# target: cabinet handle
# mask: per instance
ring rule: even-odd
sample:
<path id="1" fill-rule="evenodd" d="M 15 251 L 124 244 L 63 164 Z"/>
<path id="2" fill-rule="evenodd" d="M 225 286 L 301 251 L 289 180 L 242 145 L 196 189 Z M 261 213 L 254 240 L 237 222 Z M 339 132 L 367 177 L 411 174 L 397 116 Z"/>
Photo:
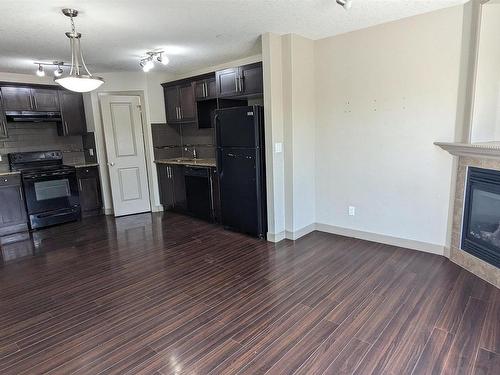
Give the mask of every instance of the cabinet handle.
<path id="1" fill-rule="evenodd" d="M 80 191 L 83 191 L 81 179 L 78 180 L 79 186 Z"/>
<path id="2" fill-rule="evenodd" d="M 208 89 L 207 84 L 205 81 L 203 85 L 204 89 L 204 96 L 205 98 L 208 97 Z"/>
<path id="3" fill-rule="evenodd" d="M 0 133 L 0 139 L 2 134 L 5 136 L 7 136 L 7 126 L 6 121 L 5 121 L 2 119 L 0 119 L 0 128 L 4 130 Z"/>
<path id="4" fill-rule="evenodd" d="M 37 108 L 37 104 L 36 97 L 34 96 L 32 96 L 33 100 L 33 109 L 36 109 Z"/>
<path id="5" fill-rule="evenodd" d="M 69 133 L 67 121 L 64 121 L 64 131 L 67 136 Z"/>
<path id="6" fill-rule="evenodd" d="M 239 77 L 236 77 L 235 80 L 235 91 L 238 92 L 239 92 Z"/>
<path id="7" fill-rule="evenodd" d="M 22 201 L 24 201 L 24 199 L 22 189 L 23 188 L 19 187 L 19 193 L 21 202 Z"/>
<path id="8" fill-rule="evenodd" d="M 33 99 L 31 94 L 30 93 L 29 100 L 30 104 L 29 102 L 30 109 L 34 109 L 33 104 Z"/>

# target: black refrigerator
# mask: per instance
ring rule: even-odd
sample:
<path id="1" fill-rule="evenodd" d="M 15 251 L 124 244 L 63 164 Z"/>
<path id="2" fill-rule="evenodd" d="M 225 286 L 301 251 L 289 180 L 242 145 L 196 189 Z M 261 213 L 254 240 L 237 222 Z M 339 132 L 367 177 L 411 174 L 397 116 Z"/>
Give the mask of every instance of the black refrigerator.
<path id="1" fill-rule="evenodd" d="M 263 107 L 257 105 L 222 109 L 216 111 L 215 119 L 217 150 L 217 165 L 220 182 L 221 222 L 226 228 L 245 233 L 261 238 L 265 237 L 267 230 L 266 192 L 265 171 L 264 122 Z"/>

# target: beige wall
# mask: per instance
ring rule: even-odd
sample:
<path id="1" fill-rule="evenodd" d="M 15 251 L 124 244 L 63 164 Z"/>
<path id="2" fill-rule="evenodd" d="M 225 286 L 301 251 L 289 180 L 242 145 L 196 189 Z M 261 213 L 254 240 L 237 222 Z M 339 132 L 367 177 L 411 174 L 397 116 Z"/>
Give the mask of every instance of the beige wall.
<path id="1" fill-rule="evenodd" d="M 324 224 L 443 246 L 447 245 L 448 214 L 452 167 L 452 158 L 432 144 L 437 140 L 453 140 L 455 135 L 463 10 L 462 6 L 447 9 L 318 41 L 315 46 L 316 60 L 316 167 L 316 193 L 317 221 Z M 349 205 L 356 206 L 356 216 L 348 216 Z"/>
<path id="2" fill-rule="evenodd" d="M 477 67 L 473 115 L 472 119 L 471 138 L 472 142 L 500 141 L 500 3 L 489 2 L 482 6 L 482 10 Z"/>
<path id="3" fill-rule="evenodd" d="M 453 141 L 460 130 L 457 126 L 459 87 L 462 57 L 462 28 L 464 20 L 464 6 L 459 6 L 313 42 L 299 36 L 266 34 L 262 37 L 265 86 L 266 125 L 272 132 L 272 143 L 284 141 L 284 155 L 272 153 L 272 144 L 268 145 L 268 152 L 273 160 L 268 189 L 273 213 L 274 232 L 270 230 L 271 239 L 281 239 L 276 235 L 282 227 L 288 238 L 296 238 L 314 227 L 324 230 L 363 237 L 441 254 L 449 243 L 447 232 L 453 174 L 453 158 L 432 144 L 438 140 Z M 356 206 L 356 216 L 348 216 L 348 206 Z M 283 209 L 275 202 L 283 202 Z"/>

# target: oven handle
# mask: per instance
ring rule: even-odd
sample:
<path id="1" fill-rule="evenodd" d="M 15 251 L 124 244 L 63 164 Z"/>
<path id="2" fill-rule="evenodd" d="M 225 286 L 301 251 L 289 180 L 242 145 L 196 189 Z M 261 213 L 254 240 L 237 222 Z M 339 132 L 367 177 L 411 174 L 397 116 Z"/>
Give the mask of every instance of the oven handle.
<path id="1" fill-rule="evenodd" d="M 37 176 L 25 175 L 24 174 L 23 179 L 35 180 L 38 179 L 42 179 L 48 177 L 55 177 L 73 175 L 71 174 L 76 175 L 76 172 L 72 171 L 67 171 L 69 172 L 61 172 L 53 174 L 48 174 L 41 176 Z"/>

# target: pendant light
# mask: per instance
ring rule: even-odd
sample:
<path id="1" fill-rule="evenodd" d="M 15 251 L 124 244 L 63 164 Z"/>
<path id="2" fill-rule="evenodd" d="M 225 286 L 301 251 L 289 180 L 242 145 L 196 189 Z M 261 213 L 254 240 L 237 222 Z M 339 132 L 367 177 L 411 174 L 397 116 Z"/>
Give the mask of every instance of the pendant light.
<path id="1" fill-rule="evenodd" d="M 70 39 L 71 57 L 71 66 L 69 74 L 55 78 L 54 81 L 68 90 L 76 92 L 87 92 L 95 90 L 105 82 L 101 77 L 92 76 L 85 64 L 80 44 L 81 34 L 76 31 L 73 18 L 78 15 L 78 11 L 73 9 L 63 9 L 61 13 L 70 18 L 72 28 L 71 32 L 66 32 L 66 36 Z"/>

